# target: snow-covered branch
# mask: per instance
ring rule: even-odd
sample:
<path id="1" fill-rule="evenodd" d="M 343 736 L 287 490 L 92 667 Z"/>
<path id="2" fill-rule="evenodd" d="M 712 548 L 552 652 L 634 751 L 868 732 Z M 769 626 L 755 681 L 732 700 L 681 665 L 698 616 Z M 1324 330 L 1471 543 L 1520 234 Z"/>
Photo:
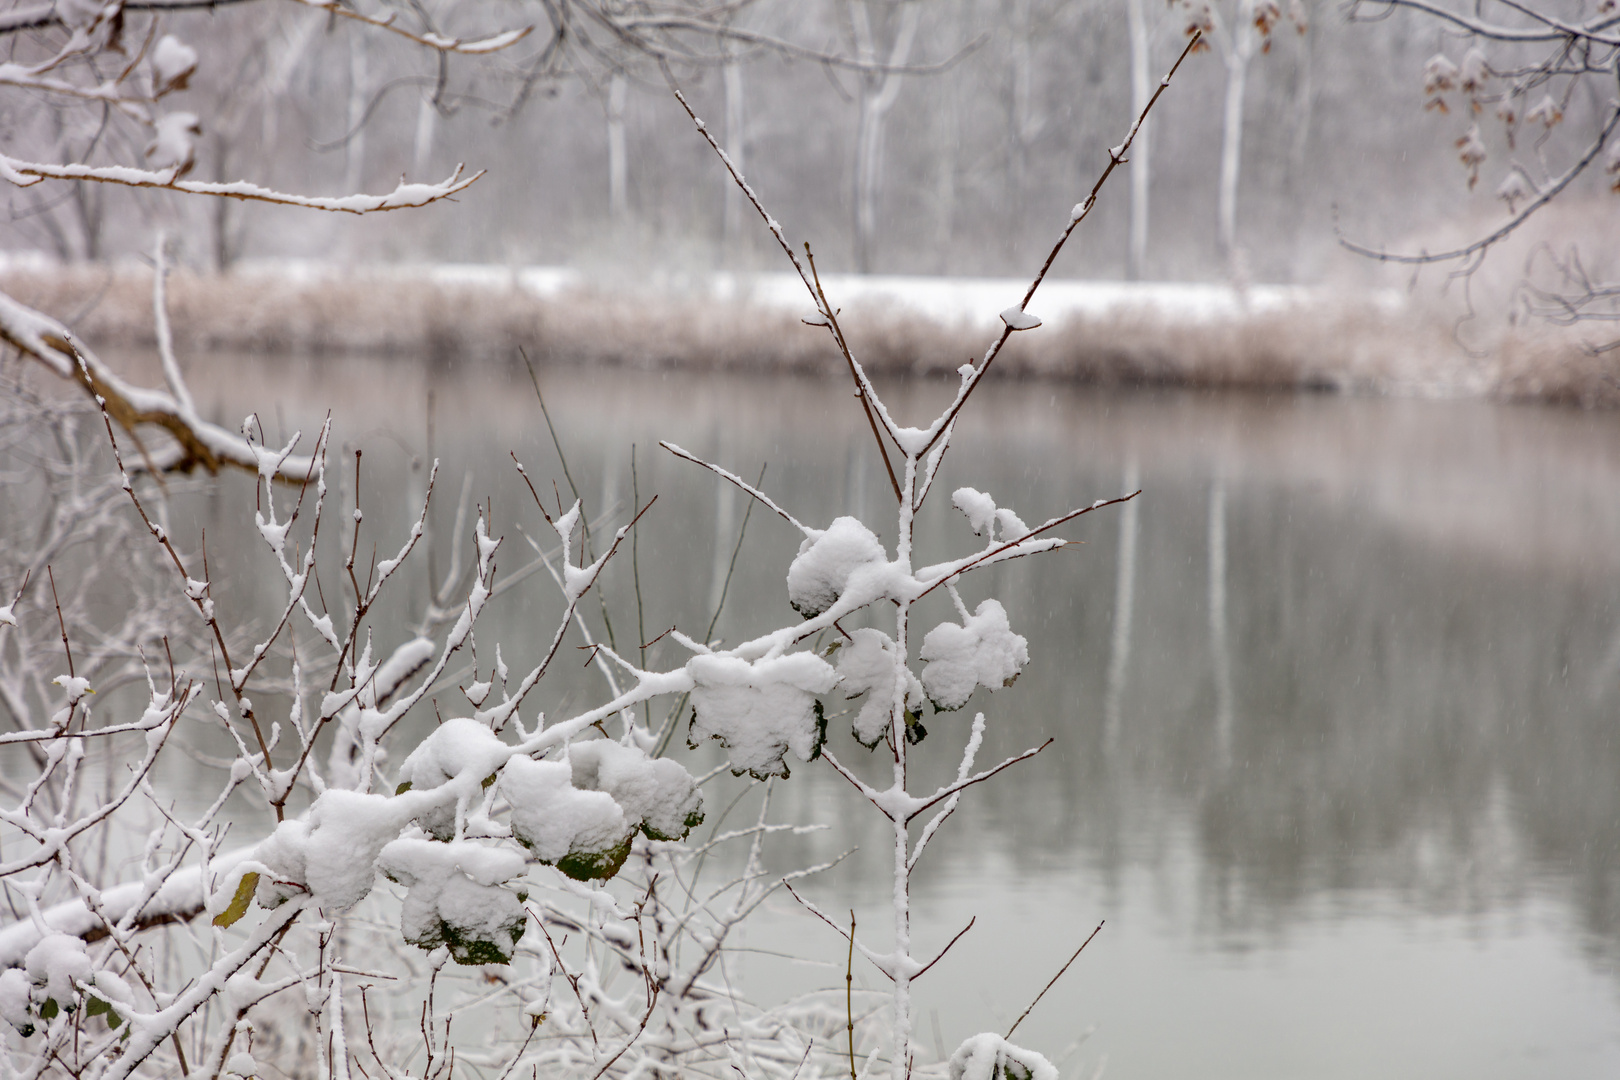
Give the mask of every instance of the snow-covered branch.
<path id="1" fill-rule="evenodd" d="M 23 188 L 48 179 L 91 181 L 140 188 L 165 189 L 187 194 L 212 196 L 356 215 L 425 206 L 455 196 L 484 176 L 483 170 L 464 177 L 464 167 L 459 164 L 446 180 L 433 184 L 400 182 L 392 192 L 380 195 L 310 196 L 279 192 L 248 181 L 213 182 L 184 179 L 184 170 L 178 166 L 160 170 L 146 170 L 123 166 L 60 165 L 23 161 L 0 154 L 0 176 Z"/>

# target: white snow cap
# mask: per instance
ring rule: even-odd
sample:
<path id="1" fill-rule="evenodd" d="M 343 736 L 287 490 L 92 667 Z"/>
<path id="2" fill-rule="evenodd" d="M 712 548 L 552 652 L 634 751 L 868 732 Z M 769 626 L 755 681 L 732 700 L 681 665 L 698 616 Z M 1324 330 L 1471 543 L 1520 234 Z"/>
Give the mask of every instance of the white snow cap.
<path id="1" fill-rule="evenodd" d="M 985 535 L 988 539 L 996 538 L 992 523 L 1000 523 L 1000 541 L 1013 542 L 1025 538 L 1031 530 L 1011 509 L 998 508 L 990 496 L 970 487 L 963 487 L 953 491 L 952 504 L 968 517 L 970 526 L 976 535 Z"/>
<path id="2" fill-rule="evenodd" d="M 1437 53 L 1426 61 L 1424 71 L 1424 92 L 1428 94 L 1437 94 L 1454 89 L 1459 72 L 1457 67 L 1444 53 Z"/>
<path id="3" fill-rule="evenodd" d="M 813 618 L 830 608 L 844 592 L 853 573 L 866 566 L 887 563 L 886 552 L 875 534 L 856 518 L 845 516 L 835 519 L 827 528 L 806 539 L 789 568 L 787 579 L 790 603 L 804 618 Z"/>
<path id="4" fill-rule="evenodd" d="M 303 842 L 304 880 L 319 905 L 329 911 L 344 911 L 366 896 L 374 883 L 379 853 L 410 822 L 406 812 L 396 802 L 379 795 L 330 788 L 315 801 L 307 815 L 308 831 Z"/>
<path id="5" fill-rule="evenodd" d="M 409 784 L 412 790 L 431 790 L 466 774 L 476 777 L 479 782 L 498 772 L 512 754 L 512 749 L 493 733 L 487 725 L 467 718 L 451 718 L 438 727 L 412 751 L 401 765 L 399 775 L 402 785 Z M 455 801 L 445 800 L 417 817 L 418 823 L 435 837 L 448 840 L 455 832 Z"/>
<path id="6" fill-rule="evenodd" d="M 1465 54 L 1460 73 L 1461 89 L 1468 93 L 1476 93 L 1483 89 L 1490 76 L 1488 61 L 1483 52 L 1476 47 L 1471 49 Z"/>
<path id="7" fill-rule="evenodd" d="M 1563 113 L 1561 108 L 1555 100 L 1550 95 L 1545 95 L 1538 103 L 1527 112 L 1525 118 L 1527 122 L 1540 122 L 1549 129 L 1563 120 Z"/>
<path id="8" fill-rule="evenodd" d="M 758 779 L 790 775 L 782 756 L 790 749 L 802 760 L 809 761 L 819 756 L 826 724 L 814 695 L 830 692 L 839 679 L 832 666 L 810 652 L 801 652 L 750 663 L 739 658 L 716 655 L 698 655 L 688 662 L 687 670 L 695 682 L 692 697 L 694 712 L 688 743 L 695 749 L 704 738 L 716 738 L 728 751 L 730 767 L 736 776 L 746 771 Z"/>
<path id="9" fill-rule="evenodd" d="M 952 1054 L 948 1064 L 950 1080 L 1058 1080 L 1059 1072 L 1042 1054 L 1013 1045 L 996 1033 L 984 1033 L 969 1038 Z"/>
<path id="10" fill-rule="evenodd" d="M 524 874 L 525 858 L 514 851 L 467 841 L 445 842 L 402 837 L 389 843 L 380 854 L 379 868 L 391 879 L 408 887 L 402 908 L 401 929 L 406 941 L 429 951 L 445 945 L 457 963 L 472 965 L 509 962 L 512 948 L 525 930 L 526 914 L 517 896 L 501 884 Z"/>
<path id="11" fill-rule="evenodd" d="M 51 933 L 42 938 L 26 955 L 24 965 L 28 978 L 37 986 L 43 987 L 46 998 L 55 1000 L 59 1006 L 67 1006 L 72 1002 L 76 983 L 89 981 L 92 975 L 91 963 L 86 953 L 85 943 L 77 937 L 59 933 Z"/>
<path id="12" fill-rule="evenodd" d="M 200 122 L 196 114 L 188 112 L 173 112 L 160 117 L 153 123 L 154 135 L 146 150 L 146 155 L 156 169 L 175 168 L 177 176 L 186 174 L 193 167 L 195 156 L 194 140 L 202 135 Z"/>
<path id="13" fill-rule="evenodd" d="M 1010 330 L 1017 331 L 1029 330 L 1041 326 L 1042 322 L 1039 318 L 1017 307 L 1012 307 L 1001 312 L 1000 317 Z"/>
<path id="14" fill-rule="evenodd" d="M 93 692 L 90 687 L 88 679 L 62 674 L 53 679 L 52 683 L 62 688 L 69 702 L 73 704 L 77 703 L 86 695 Z"/>
<path id="15" fill-rule="evenodd" d="M 153 48 L 149 60 L 151 68 L 154 98 L 170 92 L 186 89 L 189 78 L 195 71 L 198 65 L 198 55 L 195 50 L 170 34 L 164 34 Z"/>
<path id="16" fill-rule="evenodd" d="M 984 535 L 993 522 L 996 509 L 996 505 L 990 496 L 970 487 L 962 487 L 953 492 L 952 505 L 963 512 L 969 519 L 970 527 L 976 535 Z"/>
<path id="17" fill-rule="evenodd" d="M 571 744 L 568 753 L 572 784 L 577 790 L 606 792 L 618 805 L 631 828 L 640 827 L 653 840 L 676 840 L 684 838 L 692 827 L 701 822 L 703 798 L 690 774 L 678 762 L 665 758 L 650 758 L 644 751 L 609 740 L 603 739 Z"/>
<path id="18" fill-rule="evenodd" d="M 974 690 L 981 685 L 993 690 L 1011 685 L 1029 659 L 1026 639 L 1010 630 L 1007 615 L 999 601 L 987 598 L 964 624 L 942 623 L 926 634 L 918 656 L 927 662 L 921 674 L 921 683 L 929 699 L 941 710 L 955 710 L 965 705 Z"/>
<path id="19" fill-rule="evenodd" d="M 225 1067 L 225 1074 L 247 1080 L 259 1074 L 259 1065 L 249 1052 L 239 1051 L 230 1055 Z"/>
<path id="20" fill-rule="evenodd" d="M 1502 183 L 1497 189 L 1496 196 L 1508 203 L 1511 211 L 1515 203 L 1530 198 L 1534 192 L 1533 188 L 1523 173 L 1515 169 L 1507 174 Z"/>
<path id="21" fill-rule="evenodd" d="M 0 973 L 0 1017 L 21 1033 L 31 1034 L 34 1029 L 33 1019 L 29 1011 L 31 1000 L 31 984 L 23 971 L 16 968 L 9 968 Z"/>
<path id="22" fill-rule="evenodd" d="M 536 761 L 522 756 L 508 762 L 500 777 L 500 792 L 510 803 L 513 834 L 539 861 L 558 865 L 569 876 L 585 879 L 613 876 L 628 852 L 628 840 L 634 828 L 612 796 L 602 791 L 581 791 L 573 786 L 573 767 L 567 762 Z"/>
<path id="23" fill-rule="evenodd" d="M 868 748 L 875 746 L 889 728 L 897 680 L 903 670 L 906 681 L 906 706 L 913 707 L 920 703 L 923 694 L 922 685 L 909 669 L 897 664 L 894 641 L 881 630 L 860 627 L 851 633 L 851 640 L 843 645 L 835 655 L 837 671 L 841 678 L 840 687 L 850 699 L 869 692 L 869 696 L 852 725 L 852 734 Z"/>

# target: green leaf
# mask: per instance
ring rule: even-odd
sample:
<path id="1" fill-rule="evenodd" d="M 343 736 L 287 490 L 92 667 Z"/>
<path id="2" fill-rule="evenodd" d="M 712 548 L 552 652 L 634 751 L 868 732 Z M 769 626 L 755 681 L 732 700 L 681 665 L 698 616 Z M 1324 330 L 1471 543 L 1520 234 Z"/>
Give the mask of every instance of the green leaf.
<path id="1" fill-rule="evenodd" d="M 405 781 L 396 786 L 395 796 L 401 795 L 411 790 L 413 785 L 411 781 Z"/>
<path id="2" fill-rule="evenodd" d="M 41 1007 L 40 1012 L 41 1018 L 48 1021 L 56 1018 L 60 1012 L 58 1004 L 54 998 L 47 998 Z"/>
<path id="3" fill-rule="evenodd" d="M 260 875 L 251 871 L 243 874 L 229 906 L 212 920 L 214 926 L 230 927 L 244 916 L 258 884 Z"/>
<path id="4" fill-rule="evenodd" d="M 490 787 L 495 784 L 498 778 L 498 773 L 492 773 L 481 780 L 481 787 L 486 790 Z"/>
<path id="5" fill-rule="evenodd" d="M 676 835 L 665 835 L 644 821 L 640 827 L 641 832 L 650 840 L 659 841 L 678 841 L 683 839 L 689 834 L 690 830 L 704 821 L 704 813 L 700 807 L 689 812 L 684 820 L 682 830 Z"/>
<path id="6" fill-rule="evenodd" d="M 607 879 L 616 875 L 622 867 L 631 850 L 631 838 L 627 837 L 620 845 L 601 852 L 572 852 L 557 861 L 556 868 L 574 880 L 585 881 Z"/>
<path id="7" fill-rule="evenodd" d="M 468 966 L 479 966 L 489 964 L 506 964 L 510 962 L 514 946 L 522 937 L 526 928 L 526 919 L 520 919 L 500 928 L 493 937 L 482 937 L 441 919 L 435 928 L 419 939 L 410 939 L 409 943 L 430 952 L 443 945 L 456 963 Z M 501 941 L 502 931 L 510 940 L 510 946 Z"/>
<path id="8" fill-rule="evenodd" d="M 100 1015 L 105 1015 L 108 1028 L 115 1029 L 122 1023 L 122 1019 L 109 1002 L 90 994 L 86 1003 L 85 1014 L 88 1018 Z"/>

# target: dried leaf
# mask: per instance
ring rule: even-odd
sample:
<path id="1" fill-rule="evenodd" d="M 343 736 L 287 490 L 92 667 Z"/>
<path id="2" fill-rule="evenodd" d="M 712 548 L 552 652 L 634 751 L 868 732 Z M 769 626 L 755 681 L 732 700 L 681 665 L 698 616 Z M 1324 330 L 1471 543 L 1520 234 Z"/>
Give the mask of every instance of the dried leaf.
<path id="1" fill-rule="evenodd" d="M 230 905 L 212 920 L 214 926 L 230 927 L 245 915 L 258 883 L 260 875 L 256 872 L 243 873 Z"/>

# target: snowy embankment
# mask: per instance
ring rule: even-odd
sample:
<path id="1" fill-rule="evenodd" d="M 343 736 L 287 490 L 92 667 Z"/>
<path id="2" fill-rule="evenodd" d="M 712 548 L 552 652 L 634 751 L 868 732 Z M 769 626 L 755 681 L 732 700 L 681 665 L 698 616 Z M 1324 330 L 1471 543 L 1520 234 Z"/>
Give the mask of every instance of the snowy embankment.
<path id="1" fill-rule="evenodd" d="M 1040 288 L 1035 309 L 1047 323 L 1075 317 L 1105 318 L 1147 309 L 1168 322 L 1210 323 L 1317 306 L 1331 298 L 1325 289 L 1303 286 L 1256 285 L 1240 290 L 1221 283 L 1131 282 L 1048 279 Z M 234 273 L 264 280 L 317 284 L 361 278 L 381 283 L 429 283 L 456 288 L 516 290 L 542 300 L 559 300 L 598 289 L 627 287 L 623 280 L 595 280 L 572 268 L 539 266 L 511 267 L 475 264 L 406 264 L 357 268 L 308 260 L 265 259 L 243 261 Z M 1029 284 L 1027 279 L 845 274 L 831 273 L 821 278 L 828 296 L 839 306 L 883 307 L 950 326 L 965 320 L 994 325 L 997 313 L 1021 299 Z M 710 274 L 656 277 L 631 290 L 807 313 L 811 307 L 804 284 L 791 272 L 737 273 L 721 271 Z M 1397 314 L 1405 307 L 1405 296 L 1391 289 L 1364 298 L 1385 313 Z"/>
<path id="2" fill-rule="evenodd" d="M 537 362 L 809 373 L 841 371 L 841 362 L 825 331 L 800 322 L 812 309 L 802 284 L 791 273 L 590 273 L 569 268 L 446 264 L 347 265 L 307 260 L 249 260 L 222 276 L 174 273 L 167 293 L 181 349 L 273 353 L 422 355 L 442 364 L 515 357 L 520 347 Z M 1395 290 L 1345 290 L 1332 287 L 1047 280 L 1028 307 L 1044 328 L 1017 336 L 996 363 L 1000 375 L 1122 384 L 1302 388 L 1451 396 L 1473 395 L 1606 402 L 1618 396 L 1593 355 L 1557 342 L 1508 338 L 1470 354 L 1455 341 L 1453 319 L 1433 314 Z M 1026 280 L 830 274 L 822 279 L 852 347 L 875 374 L 946 375 L 982 352 L 1000 328 L 996 315 L 1022 299 Z M 149 345 L 153 340 L 148 266 L 64 266 L 38 257 L 0 256 L 0 288 L 44 311 L 89 312 L 77 321 L 80 335 L 98 347 Z"/>

